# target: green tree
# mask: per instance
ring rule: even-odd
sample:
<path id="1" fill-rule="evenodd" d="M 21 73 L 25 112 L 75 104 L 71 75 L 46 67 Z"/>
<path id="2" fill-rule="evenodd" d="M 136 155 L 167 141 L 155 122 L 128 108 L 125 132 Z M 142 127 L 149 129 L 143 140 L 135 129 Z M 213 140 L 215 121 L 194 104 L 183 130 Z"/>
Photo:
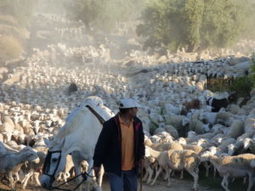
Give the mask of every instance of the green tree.
<path id="1" fill-rule="evenodd" d="M 227 46 L 236 41 L 245 28 L 245 21 L 247 17 L 247 11 L 250 3 L 244 3 L 245 0 L 200 0 L 151 0 L 141 16 L 142 23 L 137 27 L 137 34 L 145 38 L 144 48 L 160 46 L 172 50 L 176 50 L 179 48 L 183 47 L 188 51 L 194 51 L 199 48 L 218 47 L 222 47 Z"/>
<path id="2" fill-rule="evenodd" d="M 65 4 L 66 9 L 73 18 L 77 20 L 81 20 L 84 22 L 88 29 L 93 28 L 91 27 L 105 30 L 109 30 L 114 27 L 116 23 L 133 19 L 138 17 L 139 11 L 142 8 L 144 0 L 107 0 L 76 0 L 70 5 L 70 1 L 66 1 Z"/>

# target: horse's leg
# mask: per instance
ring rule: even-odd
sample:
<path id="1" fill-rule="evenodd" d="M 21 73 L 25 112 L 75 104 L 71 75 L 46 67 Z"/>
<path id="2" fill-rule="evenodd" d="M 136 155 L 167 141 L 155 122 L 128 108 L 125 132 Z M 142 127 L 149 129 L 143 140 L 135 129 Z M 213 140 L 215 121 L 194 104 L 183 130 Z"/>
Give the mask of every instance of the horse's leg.
<path id="1" fill-rule="evenodd" d="M 81 161 L 83 160 L 82 156 L 79 151 L 73 151 L 72 153 L 72 157 L 74 165 L 75 174 L 76 176 L 81 174 L 81 167 L 80 169 L 81 165 Z M 82 177 L 80 176 L 76 179 L 76 183 L 78 184 L 82 181 L 83 181 Z M 78 187 L 81 188 L 82 188 L 82 186 Z"/>

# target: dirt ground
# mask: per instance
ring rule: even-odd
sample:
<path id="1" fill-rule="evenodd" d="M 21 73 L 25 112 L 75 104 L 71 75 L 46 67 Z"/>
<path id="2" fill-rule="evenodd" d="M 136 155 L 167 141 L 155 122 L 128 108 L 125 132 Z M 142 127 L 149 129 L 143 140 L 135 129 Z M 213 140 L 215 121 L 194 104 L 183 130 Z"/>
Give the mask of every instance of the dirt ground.
<path id="1" fill-rule="evenodd" d="M 157 181 L 155 185 L 153 186 L 148 185 L 144 183 L 142 187 L 142 191 L 191 191 L 193 182 L 192 182 L 188 180 L 184 180 L 172 179 L 172 185 L 168 187 L 166 182 L 161 181 Z M 41 187 L 32 185 L 33 184 L 29 184 L 25 190 L 21 189 L 20 184 L 17 184 L 16 187 L 16 191 L 47 191 L 47 190 Z M 109 184 L 108 186 L 107 180 L 104 180 L 103 185 L 103 191 L 110 191 Z M 8 186 L 1 184 L 0 185 L 0 191 L 2 191 L 11 190 Z M 200 191 L 213 191 L 216 189 L 210 189 L 200 185 L 199 188 Z M 70 188 L 72 187 L 68 186 L 69 189 L 72 189 Z M 138 190 L 140 191 L 140 185 Z M 62 187 L 65 188 L 67 187 Z"/>

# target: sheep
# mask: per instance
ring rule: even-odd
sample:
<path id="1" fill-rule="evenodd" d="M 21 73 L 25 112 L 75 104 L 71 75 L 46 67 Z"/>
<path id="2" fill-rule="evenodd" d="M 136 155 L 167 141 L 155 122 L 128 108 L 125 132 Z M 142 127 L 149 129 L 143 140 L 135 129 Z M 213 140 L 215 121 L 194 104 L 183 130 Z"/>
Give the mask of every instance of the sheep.
<path id="1" fill-rule="evenodd" d="M 192 100 L 188 102 L 188 101 L 184 103 L 181 111 L 181 115 L 185 115 L 191 111 L 193 109 L 200 109 L 201 105 L 201 103 L 199 99 L 194 99 Z"/>
<path id="2" fill-rule="evenodd" d="M 1 162 L 0 165 L 0 173 L 8 174 L 8 178 L 10 182 L 10 187 L 13 188 L 15 187 L 15 183 L 13 177 L 13 170 L 19 165 L 25 162 L 26 161 L 34 161 L 38 163 L 39 161 L 39 159 L 37 153 L 30 148 L 28 147 L 25 148 L 18 152 L 8 152 L 3 155 L 0 155 Z"/>
<path id="3" fill-rule="evenodd" d="M 233 120 L 233 121 L 230 127 L 229 126 L 229 130 L 227 134 L 228 137 L 236 138 L 240 136 L 244 133 L 244 124 L 242 120 Z"/>
<path id="4" fill-rule="evenodd" d="M 66 164 L 65 169 L 61 172 L 60 172 L 58 176 L 57 181 L 62 181 L 67 182 L 67 180 L 70 176 L 71 178 L 70 172 L 71 170 L 74 166 L 73 162 L 72 157 L 71 155 L 67 155 L 66 160 Z"/>
<path id="5" fill-rule="evenodd" d="M 223 156 L 219 157 L 215 155 L 213 155 L 209 153 L 204 153 L 201 158 L 207 158 L 214 166 L 217 170 L 222 177 L 223 175 L 223 179 L 221 183 L 222 187 L 227 191 L 229 191 L 228 186 L 228 177 L 242 177 L 249 176 L 249 184 L 247 190 L 248 191 L 250 191 L 253 185 L 253 169 L 251 168 L 251 164 L 252 160 L 255 160 L 255 155 L 251 154 L 242 154 L 234 156 Z"/>
<path id="6" fill-rule="evenodd" d="M 159 165 L 159 167 L 156 172 L 156 174 L 151 184 L 152 185 L 154 185 L 160 173 L 164 170 L 167 172 L 166 176 L 168 180 L 168 185 L 170 185 L 170 174 L 172 170 L 186 170 L 193 176 L 194 180 L 193 189 L 196 190 L 198 189 L 198 172 L 199 160 L 197 156 L 194 151 L 186 150 L 172 150 L 161 152 L 151 149 L 153 148 L 146 147 L 146 156 L 151 156 L 156 159 Z"/>
<path id="7" fill-rule="evenodd" d="M 148 185 L 151 181 L 154 171 L 154 169 L 156 169 L 158 165 L 155 158 L 154 158 L 150 156 L 149 157 L 145 157 L 144 162 L 143 169 L 144 167 L 145 173 L 143 177 L 143 181 L 146 181 L 146 182 Z M 146 180 L 147 178 L 147 181 Z"/>

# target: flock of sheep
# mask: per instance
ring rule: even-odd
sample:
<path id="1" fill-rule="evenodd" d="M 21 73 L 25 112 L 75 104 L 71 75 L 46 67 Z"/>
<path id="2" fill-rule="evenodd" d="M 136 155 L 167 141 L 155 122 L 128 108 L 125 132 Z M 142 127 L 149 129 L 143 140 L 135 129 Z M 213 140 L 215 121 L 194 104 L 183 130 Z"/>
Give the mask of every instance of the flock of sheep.
<path id="1" fill-rule="evenodd" d="M 208 98 L 221 99 L 228 97 L 228 93 L 219 94 L 206 90 L 209 78 L 223 78 L 227 79 L 248 74 L 251 62 L 248 57 L 239 59 L 231 57 L 227 57 L 211 60 L 191 61 L 191 56 L 183 51 L 158 58 L 154 55 L 149 55 L 140 50 L 132 50 L 126 51 L 122 59 L 113 59 L 109 47 L 114 47 L 118 50 L 117 42 L 105 39 L 105 44 L 97 44 L 89 45 L 94 38 L 83 35 L 85 29 L 80 22 L 74 23 L 56 15 L 39 14 L 36 23 L 47 23 L 48 29 L 44 31 L 37 31 L 36 38 L 47 39 L 47 34 L 55 38 L 43 49 L 35 47 L 30 55 L 21 60 L 22 64 L 15 66 L 11 62 L 5 67 L 0 67 L 0 77 L 1 81 L 0 90 L 0 162 L 1 181 L 14 189 L 19 180 L 24 190 L 32 176 L 36 184 L 40 185 L 39 177 L 47 150 L 47 140 L 52 138 L 64 124 L 68 113 L 84 100 L 87 96 L 94 95 L 101 97 L 107 106 L 117 113 L 117 101 L 123 97 L 132 97 L 138 100 L 143 107 L 139 112 L 139 117 L 143 120 L 145 134 L 146 156 L 143 180 L 149 184 L 154 185 L 161 173 L 170 186 L 170 179 L 177 171 L 181 171 L 181 178 L 185 169 L 194 179 L 193 189 L 198 190 L 199 175 L 199 168 L 204 165 L 207 177 L 213 168 L 223 179 L 221 185 L 225 190 L 229 190 L 229 177 L 248 177 L 248 191 L 252 189 L 254 176 L 255 164 L 255 91 L 250 92 L 250 100 L 245 104 L 241 106 L 242 98 L 213 113 L 211 108 L 206 102 Z M 64 181 L 71 176 L 68 167 L 60 176 L 59 181 Z M 72 36 L 75 36 L 72 43 L 64 41 Z M 198 100 L 198 104 L 194 105 L 194 100 Z M 129 39 L 129 43 L 133 44 L 133 40 Z"/>

